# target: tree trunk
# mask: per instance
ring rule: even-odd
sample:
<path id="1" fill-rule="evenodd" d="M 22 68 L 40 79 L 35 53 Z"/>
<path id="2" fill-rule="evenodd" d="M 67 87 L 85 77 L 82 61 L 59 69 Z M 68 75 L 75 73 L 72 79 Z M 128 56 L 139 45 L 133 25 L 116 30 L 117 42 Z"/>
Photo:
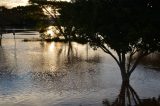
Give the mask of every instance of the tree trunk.
<path id="1" fill-rule="evenodd" d="M 123 84 L 127 83 L 126 84 L 129 83 L 130 77 L 128 74 L 129 73 L 126 73 L 125 69 L 120 68 L 122 79 L 122 83 L 125 83 Z"/>
<path id="2" fill-rule="evenodd" d="M 122 83 L 127 83 L 125 84 L 129 83 L 130 79 L 130 77 L 126 74 L 127 75 L 123 75 L 122 78 Z"/>

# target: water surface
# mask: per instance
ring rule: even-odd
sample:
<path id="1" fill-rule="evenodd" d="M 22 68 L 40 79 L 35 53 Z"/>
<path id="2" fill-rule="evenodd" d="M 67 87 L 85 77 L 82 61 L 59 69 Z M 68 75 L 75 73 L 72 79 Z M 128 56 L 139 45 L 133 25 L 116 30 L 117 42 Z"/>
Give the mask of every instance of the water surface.
<path id="1" fill-rule="evenodd" d="M 119 69 L 116 64 L 109 55 L 105 54 L 100 50 L 95 51 L 87 45 L 83 45 L 72 42 L 71 44 L 65 43 L 58 43 L 50 42 L 52 43 L 42 42 L 23 42 L 22 38 L 33 38 L 39 37 L 38 33 L 32 32 L 37 35 L 25 35 L 25 33 L 20 33 L 16 35 L 16 39 L 12 39 L 14 35 L 10 34 L 6 34 L 3 36 L 2 45 L 0 48 L 0 106 L 65 106 L 103 106 L 102 101 L 106 99 L 112 102 L 116 98 L 120 91 L 121 85 L 121 78 L 120 74 Z M 131 78 L 131 84 L 134 89 L 141 98 L 158 97 L 160 94 L 160 72 L 155 70 L 146 68 L 142 65 L 139 65 L 136 70 L 133 74 Z"/>

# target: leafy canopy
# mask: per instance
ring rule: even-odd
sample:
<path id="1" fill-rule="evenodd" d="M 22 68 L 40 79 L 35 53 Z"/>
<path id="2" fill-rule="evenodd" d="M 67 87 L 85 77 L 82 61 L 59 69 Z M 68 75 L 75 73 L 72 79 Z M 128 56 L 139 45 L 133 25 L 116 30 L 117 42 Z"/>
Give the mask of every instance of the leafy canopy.
<path id="1" fill-rule="evenodd" d="M 149 53 L 150 52 L 159 51 L 160 47 L 160 35 L 159 37 L 160 31 L 160 14 L 158 14 L 158 10 L 160 10 L 159 1 L 157 0 L 102 0 L 77 0 L 73 3 L 65 7 L 60 10 L 61 17 L 60 18 L 63 26 L 71 26 L 75 28 L 75 34 L 80 36 L 84 35 L 83 36 L 88 39 L 88 41 L 97 46 L 100 47 L 105 44 L 107 44 L 110 48 L 115 50 L 116 52 L 120 52 L 127 53 L 131 51 L 135 51 L 132 49 L 140 49 Z"/>

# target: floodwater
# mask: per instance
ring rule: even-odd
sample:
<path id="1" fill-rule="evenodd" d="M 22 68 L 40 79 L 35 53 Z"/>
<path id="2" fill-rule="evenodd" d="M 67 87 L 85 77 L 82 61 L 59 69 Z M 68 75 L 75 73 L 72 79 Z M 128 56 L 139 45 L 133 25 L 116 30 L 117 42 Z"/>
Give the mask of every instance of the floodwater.
<path id="1" fill-rule="evenodd" d="M 30 32 L 37 35 L 35 35 L 20 33 L 16 35 L 17 39 L 13 39 L 13 34 L 4 34 L 2 41 L 2 45 L 0 48 L 0 106 L 103 106 L 102 101 L 107 99 L 109 102 L 113 102 L 119 94 L 121 87 L 121 78 L 120 74 L 119 69 L 113 59 L 108 55 L 104 53 L 100 49 L 95 51 L 87 45 L 83 45 L 72 42 L 71 44 L 65 43 L 58 43 L 50 42 L 52 43 L 42 42 L 23 42 L 21 38 L 32 38 L 39 37 L 38 33 L 34 32 Z M 155 97 L 157 98 L 160 94 L 160 71 L 158 70 L 149 69 L 140 64 L 132 75 L 131 80 L 131 85 L 137 93 L 141 99 Z"/>

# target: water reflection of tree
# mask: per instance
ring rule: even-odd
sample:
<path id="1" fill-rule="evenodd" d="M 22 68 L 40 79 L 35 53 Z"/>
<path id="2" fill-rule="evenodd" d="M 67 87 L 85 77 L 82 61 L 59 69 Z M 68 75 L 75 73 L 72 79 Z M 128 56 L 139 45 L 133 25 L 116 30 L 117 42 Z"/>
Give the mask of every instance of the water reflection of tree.
<path id="1" fill-rule="evenodd" d="M 57 57 L 60 58 L 63 54 L 67 57 L 67 61 L 70 62 L 71 62 L 76 58 L 78 58 L 77 53 L 77 49 L 73 47 L 72 41 L 71 43 L 70 41 L 66 44 L 64 43 L 58 50 Z M 79 58 L 80 58 L 80 57 L 79 56 Z M 59 59 L 58 58 L 58 60 L 59 60 Z"/>
<path id="2" fill-rule="evenodd" d="M 117 97 L 114 102 L 110 103 L 108 100 L 104 100 L 103 103 L 105 106 L 160 106 L 160 96 L 158 99 L 154 98 L 140 99 L 140 98 L 136 92 L 135 91 L 130 84 L 126 83 L 122 83 L 120 92 L 118 96 Z"/>
<path id="3" fill-rule="evenodd" d="M 31 72 L 32 79 L 36 84 L 40 84 L 40 86 L 45 86 L 46 89 L 51 88 L 51 87 L 59 92 L 63 91 L 65 89 L 70 89 L 70 88 L 75 90 L 92 89 L 93 89 L 95 85 L 97 88 L 98 84 L 97 77 L 99 71 L 97 71 L 93 70 L 99 66 L 95 66 L 93 62 L 97 63 L 97 59 L 96 61 L 91 61 L 98 57 L 96 53 L 91 56 L 90 56 L 88 61 L 86 61 L 86 54 L 83 54 L 83 56 L 82 56 L 82 52 L 78 52 L 81 48 L 81 45 L 77 44 L 73 42 L 67 43 L 53 42 L 51 43 L 42 43 L 42 48 L 44 48 L 42 54 L 48 50 L 49 54 L 53 57 L 49 57 L 49 61 L 47 58 L 49 56 L 45 57 L 43 55 L 38 57 L 32 61 L 34 65 L 33 64 L 35 70 Z M 38 66 L 36 70 L 37 62 L 40 66 L 40 69 Z M 41 62 L 42 60 L 44 64 L 40 64 Z M 49 47 L 53 46 L 53 48 L 51 48 Z M 83 53 L 87 53 L 85 52 L 83 52 Z M 52 50 L 49 49 L 54 49 Z"/>
<path id="4" fill-rule="evenodd" d="M 98 63 L 99 61 L 100 63 L 100 58 L 99 54 L 95 53 L 95 54 L 90 53 L 92 54 L 89 53 L 92 52 L 88 50 L 90 49 L 88 44 L 86 44 L 84 45 L 86 49 L 85 52 L 78 50 L 78 49 L 82 48 L 78 45 L 82 45 L 77 43 L 77 46 L 73 45 L 76 43 L 74 42 L 68 41 L 70 42 L 64 43 L 62 44 L 60 48 L 57 49 L 58 53 L 57 54 L 58 60 L 60 60 L 60 57 L 64 55 L 65 60 L 69 63 L 73 63 L 79 61 L 94 62 Z M 83 53 L 83 57 L 82 55 Z"/>
<path id="5" fill-rule="evenodd" d="M 74 57 L 78 57 L 76 51 L 77 53 L 77 50 L 73 48 L 72 42 L 70 40 L 68 43 L 67 54 L 68 62 L 72 62 L 72 61 Z M 75 50 L 75 51 L 74 52 L 74 50 Z"/>

